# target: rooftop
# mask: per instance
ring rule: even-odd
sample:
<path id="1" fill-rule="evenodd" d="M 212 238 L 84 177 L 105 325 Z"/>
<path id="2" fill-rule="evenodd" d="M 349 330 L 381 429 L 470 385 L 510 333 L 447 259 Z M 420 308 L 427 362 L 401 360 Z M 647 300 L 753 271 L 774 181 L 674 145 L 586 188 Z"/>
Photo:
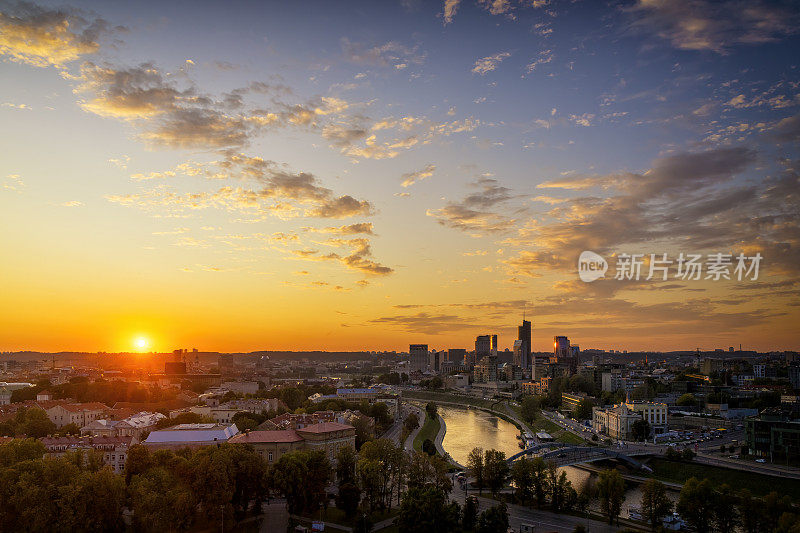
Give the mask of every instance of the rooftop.
<path id="1" fill-rule="evenodd" d="M 143 444 L 192 443 L 198 443 L 225 442 L 240 432 L 234 423 L 229 426 L 210 424 L 182 424 L 171 428 L 163 430 L 158 430 L 151 432 Z"/>
<path id="2" fill-rule="evenodd" d="M 300 442 L 304 440 L 295 430 L 274 430 L 272 431 L 251 431 L 247 433 L 241 433 L 233 437 L 230 441 L 232 443 L 285 443 Z"/>
<path id="3" fill-rule="evenodd" d="M 310 425 L 296 431 L 299 432 L 314 433 L 318 434 L 345 430 L 354 428 L 353 426 L 336 422 L 321 422 L 321 423 Z"/>

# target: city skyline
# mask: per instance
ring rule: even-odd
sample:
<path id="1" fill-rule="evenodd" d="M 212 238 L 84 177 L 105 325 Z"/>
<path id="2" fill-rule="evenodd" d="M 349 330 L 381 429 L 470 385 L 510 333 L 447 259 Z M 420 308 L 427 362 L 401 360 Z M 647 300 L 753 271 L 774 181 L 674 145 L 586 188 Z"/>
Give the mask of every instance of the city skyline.
<path id="1" fill-rule="evenodd" d="M 522 315 L 533 324 L 533 352 L 551 352 L 550 338 L 564 334 L 585 348 L 661 351 L 739 347 L 760 351 L 798 349 L 800 265 L 800 93 L 798 11 L 789 3 L 756 1 L 745 11 L 732 4 L 697 0 L 610 2 L 406 2 L 192 4 L 73 2 L 0 2 L 0 120 L 4 125 L 0 163 L 0 244 L 3 248 L 0 351 L 168 352 L 181 345 L 210 351 L 407 349 L 410 342 L 469 349 L 476 334 L 491 332 L 512 349 Z M 717 253 L 762 257 L 758 279 L 679 279 L 674 262 L 668 279 L 644 279 L 655 255 L 701 254 L 704 258 Z M 578 257 L 591 250 L 612 264 L 604 279 L 585 283 L 578 278 Z M 644 254 L 642 279 L 613 279 L 623 254 Z"/>

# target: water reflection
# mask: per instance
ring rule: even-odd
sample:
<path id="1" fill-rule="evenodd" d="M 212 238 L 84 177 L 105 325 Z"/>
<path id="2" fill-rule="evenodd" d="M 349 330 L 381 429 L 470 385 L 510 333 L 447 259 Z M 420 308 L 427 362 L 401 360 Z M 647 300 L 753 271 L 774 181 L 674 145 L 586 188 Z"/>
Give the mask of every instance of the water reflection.
<path id="1" fill-rule="evenodd" d="M 442 444 L 444 449 L 460 464 L 465 465 L 469 454 L 473 448 L 494 449 L 505 452 L 507 457 L 520 451 L 516 437 L 519 433 L 516 427 L 508 422 L 483 411 L 472 409 L 462 409 L 439 406 L 439 412 L 447 425 L 447 430 Z"/>
<path id="2" fill-rule="evenodd" d="M 514 425 L 483 411 L 475 409 L 463 409 L 439 406 L 439 412 L 445 421 L 447 428 L 442 447 L 461 465 L 466 465 L 468 455 L 473 448 L 494 449 L 505 452 L 507 457 L 519 452 L 520 448 L 516 437 L 519 433 Z M 596 483 L 597 474 L 580 468 L 572 467 L 563 467 L 574 488 L 579 491 L 586 482 Z M 627 517 L 629 508 L 638 508 L 641 504 L 641 486 L 628 483 L 621 516 Z M 677 493 L 668 490 L 668 496 L 674 501 L 677 497 Z M 599 511 L 599 502 L 595 501 L 591 507 Z"/>

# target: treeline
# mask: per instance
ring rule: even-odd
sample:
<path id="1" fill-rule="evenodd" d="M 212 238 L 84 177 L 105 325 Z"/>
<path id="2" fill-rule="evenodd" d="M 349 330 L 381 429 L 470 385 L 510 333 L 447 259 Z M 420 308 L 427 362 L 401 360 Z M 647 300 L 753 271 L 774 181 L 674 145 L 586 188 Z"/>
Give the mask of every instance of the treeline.
<path id="1" fill-rule="evenodd" d="M 76 435 L 80 433 L 80 429 L 76 424 L 72 423 L 66 425 L 59 429 L 54 424 L 43 410 L 36 408 L 19 408 L 12 418 L 0 423 L 0 436 L 13 436 L 23 435 L 35 438 L 41 438 L 50 435 Z"/>
<path id="2" fill-rule="evenodd" d="M 370 531 L 373 515 L 390 511 L 400 505 L 396 523 L 400 531 L 411 533 L 474 531 L 489 533 L 506 530 L 508 526 L 508 515 L 504 504 L 478 514 L 477 503 L 470 499 L 463 509 L 455 502 L 451 502 L 448 497 L 453 487 L 449 464 L 442 457 L 418 452 L 405 452 L 401 446 L 387 439 L 377 439 L 364 444 L 357 456 L 351 448 L 341 448 L 337 456 L 335 475 L 339 491 L 334 495 L 336 505 L 354 525 L 354 531 Z M 291 513 L 311 513 L 328 505 L 329 498 L 322 494 L 323 480 L 333 481 L 333 477 L 327 479 L 324 458 L 303 450 L 283 455 L 270 471 L 270 486 L 285 495 Z"/>
<path id="3" fill-rule="evenodd" d="M 187 449 L 176 452 L 162 450 L 154 452 L 143 446 L 133 446 L 129 451 L 124 476 L 114 474 L 109 467 L 104 466 L 100 452 L 69 452 L 59 458 L 46 458 L 43 444 L 33 439 L 25 439 L 0 445 L 0 520 L 0 531 L 58 532 L 63 531 L 111 532 L 125 530 L 123 515 L 126 508 L 133 512 L 133 525 L 136 531 L 185 531 L 197 524 L 224 519 L 230 523 L 243 517 L 250 508 L 260 513 L 260 503 L 268 494 L 267 465 L 250 446 L 224 444 L 192 451 Z"/>
<path id="4" fill-rule="evenodd" d="M 52 393 L 54 399 L 62 399 L 71 398 L 81 403 L 90 402 L 99 402 L 111 406 L 117 402 L 146 403 L 154 403 L 175 400 L 179 391 L 172 388 L 161 388 L 156 385 L 146 386 L 131 382 L 98 380 L 90 383 L 86 377 L 74 377 L 68 383 L 53 385 L 46 381 L 37 383 L 34 387 L 13 390 L 11 401 L 16 402 L 35 400 L 37 395 L 41 391 L 46 390 Z"/>
<path id="5" fill-rule="evenodd" d="M 800 511 L 789 496 L 774 491 L 761 498 L 753 496 L 748 488 L 735 489 L 726 483 L 715 488 L 708 479 L 700 480 L 694 477 L 687 480 L 682 489 L 676 507 L 677 511 L 697 533 L 731 533 L 738 530 L 748 533 L 773 532 L 778 533 L 800 533 Z"/>

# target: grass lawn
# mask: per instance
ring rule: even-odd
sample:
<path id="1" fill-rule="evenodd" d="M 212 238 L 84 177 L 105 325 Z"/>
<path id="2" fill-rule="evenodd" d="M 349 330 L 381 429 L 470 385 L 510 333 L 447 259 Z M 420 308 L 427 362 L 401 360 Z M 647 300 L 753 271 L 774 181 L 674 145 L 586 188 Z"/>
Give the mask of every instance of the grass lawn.
<path id="1" fill-rule="evenodd" d="M 580 445 L 586 443 L 586 440 L 580 437 L 569 431 L 565 430 L 561 430 L 561 433 L 557 435 L 554 435 L 557 441 L 562 442 L 569 444 L 573 444 Z"/>
<path id="2" fill-rule="evenodd" d="M 415 438 L 413 442 L 413 446 L 414 450 L 421 451 L 423 442 L 427 439 L 429 439 L 433 442 L 438 434 L 440 427 L 440 423 L 438 417 L 435 419 L 431 419 L 426 415 L 424 423 L 420 431 Z"/>
<path id="3" fill-rule="evenodd" d="M 782 478 L 755 473 L 695 463 L 672 461 L 659 458 L 653 458 L 647 463 L 653 470 L 653 477 L 661 480 L 684 484 L 689 478 L 694 477 L 699 479 L 708 478 L 714 486 L 718 486 L 726 483 L 736 490 L 747 488 L 755 495 L 763 496 L 773 491 L 788 495 L 796 500 L 800 499 L 800 480 Z"/>

